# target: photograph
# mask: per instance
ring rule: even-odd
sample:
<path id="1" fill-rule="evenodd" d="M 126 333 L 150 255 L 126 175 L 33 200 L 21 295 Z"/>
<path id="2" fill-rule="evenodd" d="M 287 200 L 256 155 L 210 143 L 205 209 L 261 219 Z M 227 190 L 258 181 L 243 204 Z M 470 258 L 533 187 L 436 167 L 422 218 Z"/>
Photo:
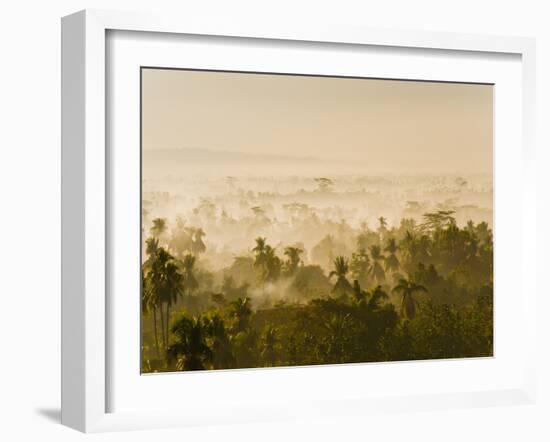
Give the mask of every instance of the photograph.
<path id="1" fill-rule="evenodd" d="M 493 357 L 493 200 L 493 152 L 494 84 L 261 72 L 251 72 L 141 67 L 141 214 L 141 239 L 141 283 L 140 298 L 141 374 L 155 373 Z"/>

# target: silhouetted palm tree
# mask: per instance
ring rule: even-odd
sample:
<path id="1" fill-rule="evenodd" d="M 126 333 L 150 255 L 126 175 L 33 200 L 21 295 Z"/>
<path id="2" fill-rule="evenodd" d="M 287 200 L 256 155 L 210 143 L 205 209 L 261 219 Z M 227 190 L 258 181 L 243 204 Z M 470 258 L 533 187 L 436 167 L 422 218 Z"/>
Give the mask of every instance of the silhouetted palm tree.
<path id="1" fill-rule="evenodd" d="M 384 260 L 386 258 L 382 255 L 380 246 L 376 245 L 372 245 L 369 250 L 370 250 L 371 256 L 373 263 L 371 269 L 371 273 L 374 279 L 379 282 L 383 282 L 385 279 L 385 272 L 381 264 Z"/>
<path id="2" fill-rule="evenodd" d="M 407 230 L 404 237 L 401 242 L 401 248 L 403 253 L 409 262 L 414 261 L 418 253 L 418 248 L 416 236 L 414 234 L 411 230 Z"/>
<path id="3" fill-rule="evenodd" d="M 286 271 L 288 275 L 293 275 L 296 271 L 301 261 L 301 257 L 300 256 L 303 252 L 302 248 L 289 246 L 284 249 L 284 255 L 288 257 L 288 261 L 286 263 Z"/>
<path id="4" fill-rule="evenodd" d="M 386 271 L 393 273 L 398 271 L 400 264 L 396 254 L 399 248 L 396 243 L 395 238 L 389 238 L 387 245 L 384 250 L 388 253 L 387 258 L 386 256 L 385 263 Z"/>
<path id="5" fill-rule="evenodd" d="M 157 218 L 153 220 L 153 225 L 150 230 L 152 235 L 157 238 L 161 236 L 166 230 L 166 219 L 162 218 Z"/>
<path id="6" fill-rule="evenodd" d="M 158 302 L 158 307 L 160 311 L 164 347 L 167 348 L 168 341 L 169 319 L 170 306 L 175 303 L 178 297 L 183 294 L 183 277 L 180 273 L 177 265 L 172 255 L 161 247 L 156 251 L 156 256 L 147 275 L 150 290 L 154 291 L 154 295 Z M 166 305 L 166 315 L 163 314 L 162 306 Z"/>
<path id="7" fill-rule="evenodd" d="M 275 249 L 266 243 L 266 239 L 259 236 L 256 240 L 256 246 L 252 249 L 255 254 L 254 267 L 257 269 L 259 282 L 264 286 L 265 282 L 277 280 L 280 275 L 282 264 L 280 258 L 276 256 Z"/>
<path id="8" fill-rule="evenodd" d="M 265 270 L 265 281 L 274 281 L 278 279 L 280 275 L 282 263 L 279 257 L 275 253 L 275 249 L 268 245 L 266 245 L 265 252 L 265 264 L 264 262 Z"/>
<path id="9" fill-rule="evenodd" d="M 265 261 L 265 255 L 267 242 L 265 237 L 259 237 L 255 239 L 256 245 L 252 250 L 254 252 L 255 256 L 254 266 L 259 267 L 263 265 Z"/>
<path id="10" fill-rule="evenodd" d="M 147 255 L 152 256 L 154 256 L 159 247 L 159 243 L 158 238 L 152 237 L 151 237 L 146 240 L 146 251 Z"/>
<path id="11" fill-rule="evenodd" d="M 357 253 L 353 253 L 351 258 L 350 265 L 350 269 L 352 277 L 357 280 L 364 284 L 368 281 L 366 281 L 370 267 L 370 259 L 365 249 L 364 248 L 360 248 Z"/>
<path id="12" fill-rule="evenodd" d="M 424 286 L 417 284 L 413 281 L 404 279 L 400 279 L 398 284 L 392 290 L 392 292 L 397 293 L 401 293 L 402 297 L 401 310 L 401 315 L 410 319 L 414 318 L 416 311 L 418 303 L 414 298 L 414 294 L 418 292 L 427 292 L 427 290 Z"/>
<path id="13" fill-rule="evenodd" d="M 206 251 L 206 247 L 202 239 L 206 234 L 205 233 L 202 228 L 195 228 L 197 229 L 193 229 L 193 239 L 191 247 L 194 254 L 197 255 Z"/>
<path id="14" fill-rule="evenodd" d="M 157 316 L 157 308 L 160 303 L 156 292 L 151 288 L 148 278 L 142 269 L 142 312 L 145 314 L 150 314 L 153 321 L 153 329 L 156 352 L 157 352 L 157 357 L 160 357 L 160 350 L 158 337 Z"/>
<path id="15" fill-rule="evenodd" d="M 353 293 L 354 299 L 357 304 L 362 306 L 366 304 L 366 301 L 368 294 L 366 291 L 362 290 L 359 282 L 356 278 L 353 283 Z"/>
<path id="16" fill-rule="evenodd" d="M 188 295 L 192 295 L 199 286 L 199 284 L 195 276 L 195 271 L 196 257 L 190 254 L 186 254 L 181 262 L 181 268 L 183 279 L 185 291 Z"/>
<path id="17" fill-rule="evenodd" d="M 343 294 L 354 292 L 349 282 L 346 277 L 349 270 L 348 260 L 341 256 L 339 256 L 334 259 L 334 270 L 330 272 L 329 277 L 330 279 L 333 276 L 337 276 L 337 280 L 332 290 L 332 293 Z"/>
<path id="18" fill-rule="evenodd" d="M 175 337 L 175 342 L 167 348 L 167 352 L 168 360 L 171 362 L 176 361 L 176 367 L 180 370 L 201 370 L 206 368 L 204 365 L 212 361 L 212 352 L 206 342 L 206 332 L 202 322 L 197 318 L 189 318 L 183 315 L 174 325 L 171 330 Z"/>

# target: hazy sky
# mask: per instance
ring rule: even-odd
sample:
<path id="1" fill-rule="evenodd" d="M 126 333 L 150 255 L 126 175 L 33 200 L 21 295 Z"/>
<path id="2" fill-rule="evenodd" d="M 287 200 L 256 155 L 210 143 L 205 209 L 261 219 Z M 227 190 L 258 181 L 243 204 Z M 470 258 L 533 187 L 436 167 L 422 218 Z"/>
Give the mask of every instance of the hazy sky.
<path id="1" fill-rule="evenodd" d="M 142 87 L 143 149 L 192 148 L 288 156 L 313 157 L 325 160 L 349 162 L 365 168 L 365 172 L 393 170 L 397 172 L 468 173 L 492 173 L 493 131 L 493 86 L 479 85 L 317 77 L 150 69 L 144 69 Z"/>

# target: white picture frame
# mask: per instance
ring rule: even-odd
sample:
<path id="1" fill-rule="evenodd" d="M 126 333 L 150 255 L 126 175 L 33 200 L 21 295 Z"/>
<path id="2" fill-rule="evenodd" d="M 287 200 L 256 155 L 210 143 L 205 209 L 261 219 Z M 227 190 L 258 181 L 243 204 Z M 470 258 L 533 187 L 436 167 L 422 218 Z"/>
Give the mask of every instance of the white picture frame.
<path id="1" fill-rule="evenodd" d="M 532 403 L 536 396 L 534 339 L 524 339 L 521 383 L 510 388 L 465 391 L 458 393 L 432 392 L 426 394 L 368 397 L 330 397 L 310 403 L 306 407 L 293 404 L 254 407 L 252 401 L 235 404 L 234 411 L 205 413 L 201 408 L 191 415 L 188 410 L 126 411 L 109 411 L 108 396 L 112 386 L 109 380 L 110 363 L 108 328 L 111 321 L 106 289 L 108 285 L 107 258 L 111 231 L 107 228 L 111 199 L 109 193 L 106 121 L 109 116 L 106 73 L 108 51 L 105 37 L 109 31 L 137 31 L 170 34 L 262 39 L 287 42 L 336 43 L 343 45 L 368 45 L 382 48 L 431 49 L 446 51 L 465 51 L 477 54 L 511 54 L 521 58 L 521 183 L 521 304 L 523 311 L 521 326 L 526 338 L 533 338 L 535 331 L 536 307 L 535 266 L 529 265 L 528 256 L 535 256 L 536 241 L 535 234 L 534 116 L 535 96 L 535 40 L 525 38 L 351 28 L 344 26 L 320 26 L 308 24 L 297 29 L 283 24 L 269 27 L 264 23 L 219 23 L 197 20 L 192 17 L 160 17 L 147 14 L 86 10 L 63 18 L 62 23 L 62 424 L 86 432 L 279 419 L 297 417 L 366 414 L 374 410 L 391 411 Z M 269 370 L 260 375 L 276 382 L 275 371 Z M 232 378 L 244 376 L 244 371 L 231 373 Z"/>

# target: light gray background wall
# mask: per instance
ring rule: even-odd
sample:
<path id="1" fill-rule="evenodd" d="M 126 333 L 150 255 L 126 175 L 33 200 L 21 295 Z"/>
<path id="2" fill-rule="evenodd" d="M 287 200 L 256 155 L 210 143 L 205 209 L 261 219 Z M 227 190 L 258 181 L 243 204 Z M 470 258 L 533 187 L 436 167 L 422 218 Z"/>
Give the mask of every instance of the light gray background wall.
<path id="1" fill-rule="evenodd" d="M 347 1 L 266 0 L 175 1 L 159 0 L 51 0 L 6 0 L 0 7 L 0 233 L 0 384 L 0 439 L 7 441 L 30 440 L 83 440 L 85 436 L 59 425 L 60 277 L 60 17 L 85 7 L 137 10 L 166 10 L 173 13 L 225 16 L 244 14 L 250 18 L 269 16 L 273 21 L 320 22 L 339 22 L 379 27 L 536 36 L 538 40 L 538 77 L 539 145 L 545 147 L 538 160 L 541 201 L 550 201 L 549 147 L 550 97 L 550 18 L 547 1 L 525 0 L 521 1 L 475 0 L 449 1 L 437 0 Z M 375 416 L 363 421 L 350 419 L 321 422 L 307 422 L 161 431 L 153 435 L 149 432 L 96 435 L 93 440 L 112 441 L 149 441 L 153 438 L 171 440 L 257 440 L 268 441 L 291 440 L 439 440 L 443 437 L 447 442 L 469 440 L 550 440 L 550 431 L 546 422 L 550 412 L 550 366 L 549 349 L 550 325 L 547 320 L 541 327 L 541 403 L 537 406 Z M 539 274 L 545 276 L 543 249 L 549 250 L 549 210 L 541 206 Z M 540 311 L 549 312 L 549 297 L 542 297 Z"/>

